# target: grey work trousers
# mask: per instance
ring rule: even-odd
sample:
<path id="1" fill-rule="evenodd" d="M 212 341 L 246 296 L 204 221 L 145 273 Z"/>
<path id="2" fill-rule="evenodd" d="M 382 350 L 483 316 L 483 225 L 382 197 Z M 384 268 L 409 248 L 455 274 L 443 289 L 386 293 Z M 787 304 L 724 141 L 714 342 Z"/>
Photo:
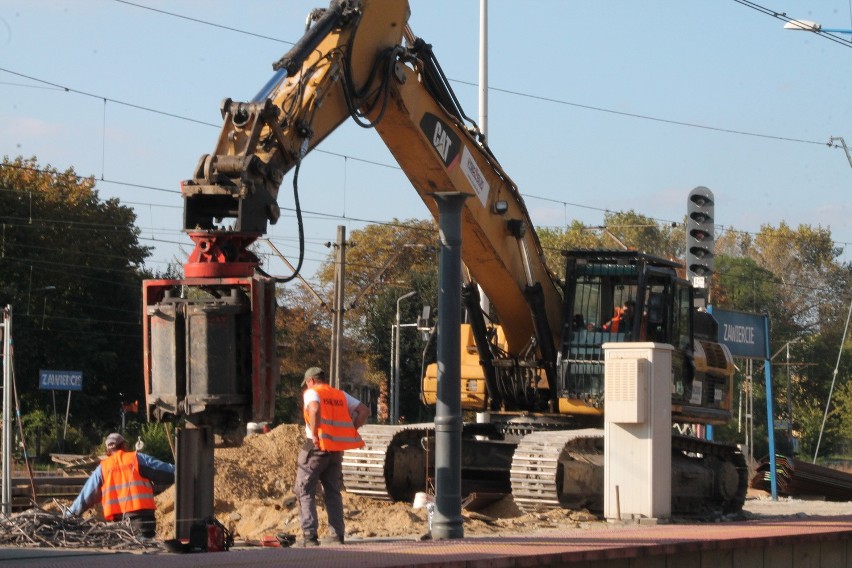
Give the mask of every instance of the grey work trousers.
<path id="1" fill-rule="evenodd" d="M 138 511 L 130 512 L 115 516 L 113 520 L 117 522 L 127 519 L 134 533 L 146 538 L 154 538 L 156 534 L 155 510 L 140 510 Z"/>
<path id="2" fill-rule="evenodd" d="M 318 481 L 322 486 L 331 537 L 344 537 L 344 516 L 342 496 L 342 471 L 343 451 L 331 452 L 318 450 L 309 441 L 299 454 L 294 492 L 299 501 L 301 522 L 304 539 L 317 538 L 318 521 L 315 495 Z"/>

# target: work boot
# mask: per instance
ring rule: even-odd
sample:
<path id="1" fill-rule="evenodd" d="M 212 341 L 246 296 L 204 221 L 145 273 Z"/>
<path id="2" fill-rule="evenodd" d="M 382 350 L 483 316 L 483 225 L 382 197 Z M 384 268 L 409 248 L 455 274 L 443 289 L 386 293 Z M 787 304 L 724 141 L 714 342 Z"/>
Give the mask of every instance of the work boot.
<path id="1" fill-rule="evenodd" d="M 340 535 L 333 535 L 322 538 L 322 544 L 344 544 L 344 536 Z"/>
<path id="2" fill-rule="evenodd" d="M 320 545 L 320 543 L 316 536 L 313 536 L 309 537 L 305 537 L 303 541 L 303 547 L 315 547 Z"/>

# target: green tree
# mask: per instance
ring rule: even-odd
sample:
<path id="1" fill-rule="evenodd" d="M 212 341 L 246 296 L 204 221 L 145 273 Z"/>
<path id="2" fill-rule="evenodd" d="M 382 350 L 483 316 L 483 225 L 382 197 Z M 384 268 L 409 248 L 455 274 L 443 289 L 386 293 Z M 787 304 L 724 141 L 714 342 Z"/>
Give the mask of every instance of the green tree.
<path id="1" fill-rule="evenodd" d="M 851 266 L 837 261 L 841 250 L 833 243 L 829 229 L 801 225 L 794 230 L 783 222 L 777 227 L 766 225 L 755 235 L 729 230 L 717 240 L 716 263 L 712 294 L 713 304 L 717 307 L 770 315 L 770 354 L 775 353 L 789 342 L 795 342 L 794 352 L 802 367 L 790 369 L 789 391 L 785 367 L 776 363 L 773 367 L 773 406 L 775 419 L 789 420 L 788 399 L 792 402 L 793 432 L 800 442 L 803 453 L 812 455 L 815 450 L 831 385 L 838 348 L 848 310 Z M 843 433 L 848 426 L 852 410 L 844 399 L 828 413 L 819 454 L 827 455 L 843 445 Z M 756 427 L 766 424 L 765 412 L 755 412 Z M 842 362 L 839 371 L 849 371 Z"/>
<path id="2" fill-rule="evenodd" d="M 714 305 L 721 308 L 759 314 L 768 313 L 773 320 L 782 316 L 777 310 L 779 306 L 778 297 L 780 290 L 777 280 L 774 274 L 758 265 L 755 260 L 745 257 L 717 256 L 715 260 L 715 268 L 712 283 L 713 287 L 711 295 Z"/>
<path id="3" fill-rule="evenodd" d="M 343 372 L 353 383 L 368 386 L 377 393 L 381 386 L 388 383 L 390 371 L 391 327 L 395 320 L 397 298 L 411 290 L 418 291 L 418 296 L 401 304 L 402 321 L 407 324 L 415 320 L 422 305 L 437 306 L 437 230 L 433 221 L 421 220 L 394 221 L 390 223 L 371 225 L 352 232 L 348 239 L 346 275 L 345 352 L 342 363 Z M 400 413 L 410 420 L 422 412 L 419 399 L 422 345 L 413 329 L 403 328 L 401 336 L 401 368 Z M 333 251 L 317 275 L 325 294 L 329 298 L 334 276 L 334 255 Z"/>
<path id="4" fill-rule="evenodd" d="M 564 278 L 565 262 L 561 254 L 562 250 L 605 248 L 602 242 L 599 228 L 585 226 L 582 222 L 574 220 L 566 229 L 544 227 L 537 231 L 545 256 L 545 261 L 549 269 L 560 278 Z"/>
<path id="5" fill-rule="evenodd" d="M 817 332 L 827 321 L 826 317 L 836 312 L 828 306 L 836 305 L 836 288 L 833 284 L 844 269 L 837 259 L 842 251 L 832 242 L 830 229 L 801 225 L 795 230 L 782 221 L 777 228 L 767 225 L 762 226 L 760 232 L 753 236 L 740 233 L 733 238 L 734 242 L 724 244 L 728 250 L 739 250 L 739 256 L 752 259 L 758 266 L 772 274 L 783 290 L 779 290 L 775 301 L 779 306 L 775 313 L 774 326 L 784 326 L 786 333 L 774 333 L 776 338 L 803 333 Z"/>
<path id="6" fill-rule="evenodd" d="M 301 408 L 302 393 L 301 384 L 305 370 L 312 366 L 326 366 L 330 358 L 331 318 L 330 305 L 316 298 L 305 283 L 298 282 L 285 287 L 279 287 L 278 298 L 279 307 L 276 316 L 276 342 L 281 378 L 276 395 L 275 414 L 275 422 L 296 423 L 302 421 Z"/>
<path id="7" fill-rule="evenodd" d="M 4 158 L 0 168 L 0 219 L 3 253 L 0 257 L 0 301 L 13 307 L 16 379 L 23 413 L 48 407 L 48 391 L 38 391 L 39 369 L 67 369 L 83 371 L 84 389 L 72 395 L 72 421 L 88 429 L 87 436 L 100 437 L 105 426 L 118 424 L 121 398 L 142 399 L 140 296 L 143 263 L 150 251 L 139 244 L 134 212 L 115 199 L 100 200 L 93 178 L 82 178 L 71 169 L 61 172 L 49 166 L 40 167 L 35 158 Z"/>
<path id="8" fill-rule="evenodd" d="M 636 250 L 667 258 L 681 258 L 685 247 L 685 234 L 682 225 L 662 223 L 631 210 L 626 212 L 606 212 L 602 224 L 597 226 L 588 226 L 577 220 L 572 221 L 566 229 L 545 227 L 537 230 L 545 255 L 546 262 L 551 271 L 559 278 L 564 278 L 564 262 L 561 255 L 561 250 L 584 249 L 622 249 Z"/>
<path id="9" fill-rule="evenodd" d="M 609 234 L 609 243 L 616 239 L 627 248 L 644 252 L 666 258 L 683 258 L 685 247 L 685 235 L 682 225 L 661 223 L 652 218 L 631 210 L 626 212 L 606 212 L 604 218 L 604 225 Z M 615 248 L 610 244 L 608 248 Z"/>

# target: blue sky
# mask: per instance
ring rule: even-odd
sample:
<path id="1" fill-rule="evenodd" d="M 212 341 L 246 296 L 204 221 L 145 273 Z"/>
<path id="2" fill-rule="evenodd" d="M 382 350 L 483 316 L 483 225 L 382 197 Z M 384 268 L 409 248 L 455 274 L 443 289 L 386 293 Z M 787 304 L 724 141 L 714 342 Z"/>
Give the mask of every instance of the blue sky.
<path id="1" fill-rule="evenodd" d="M 605 210 L 633 210 L 661 220 L 681 221 L 686 211 L 686 196 L 695 186 L 707 186 L 716 194 L 716 224 L 755 233 L 762 224 L 819 225 L 831 228 L 833 239 L 848 249 L 852 239 L 852 169 L 843 150 L 826 146 L 830 137 L 843 137 L 852 147 L 852 48 L 809 33 L 783 31 L 783 22 L 735 1 L 691 2 L 672 0 L 585 2 L 558 0 L 489 0 L 489 87 L 488 134 L 492 151 L 521 190 L 536 226 L 562 226 L 576 218 L 591 226 L 601 224 Z M 149 266 L 162 270 L 168 260 L 184 261 L 192 247 L 182 228 L 179 182 L 190 176 L 200 156 L 212 150 L 221 124 L 219 106 L 221 99 L 250 100 L 272 74 L 271 65 L 302 35 L 308 11 L 329 5 L 325 0 L 134 0 L 0 0 L 0 154 L 34 156 L 42 163 L 96 177 L 101 198 L 117 197 L 136 209 L 144 244 L 156 247 Z M 307 237 L 305 276 L 310 278 L 341 224 L 350 232 L 369 222 L 428 217 L 427 210 L 377 135 L 349 122 L 329 137 L 303 164 L 299 183 Z M 477 118 L 479 1 L 475 0 L 410 0 L 413 32 L 430 43 L 468 114 Z M 852 29 L 851 0 L 763 0 L 762 7 L 836 28 Z M 278 198 L 285 215 L 269 232 L 274 243 L 294 264 L 298 252 L 290 174 Z M 290 271 L 272 258 L 265 267 L 277 275 Z M 138 6 L 181 14 L 182 19 Z"/>

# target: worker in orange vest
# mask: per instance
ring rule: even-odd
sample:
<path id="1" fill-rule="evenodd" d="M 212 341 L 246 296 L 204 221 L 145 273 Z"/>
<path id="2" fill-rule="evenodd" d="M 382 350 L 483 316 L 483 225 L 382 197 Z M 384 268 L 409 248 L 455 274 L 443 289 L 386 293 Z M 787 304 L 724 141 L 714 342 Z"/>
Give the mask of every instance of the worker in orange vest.
<path id="1" fill-rule="evenodd" d="M 126 451 L 126 440 L 119 433 L 112 433 L 107 436 L 105 443 L 107 458 L 101 461 L 84 485 L 80 493 L 67 512 L 69 516 L 80 515 L 100 501 L 103 509 L 103 516 L 108 521 L 120 521 L 128 518 L 133 532 L 144 538 L 153 538 L 156 533 L 154 490 L 151 482 L 174 483 L 175 467 L 150 456 L 137 451 Z"/>
<path id="2" fill-rule="evenodd" d="M 614 317 L 608 322 L 603 325 L 602 329 L 612 333 L 625 332 L 629 332 L 633 322 L 632 322 L 635 309 L 635 302 L 631 300 L 624 301 L 623 308 L 616 308 Z"/>
<path id="3" fill-rule="evenodd" d="M 318 521 L 315 494 L 318 482 L 322 485 L 330 534 L 326 541 L 343 545 L 345 532 L 342 496 L 342 464 L 344 450 L 363 447 L 364 443 L 357 431 L 370 416 L 370 409 L 354 397 L 329 385 L 324 371 L 318 367 L 311 367 L 305 372 L 302 386 L 305 390 L 303 395 L 306 441 L 298 456 L 296 479 L 294 491 L 299 501 L 304 546 L 319 546 L 317 533 Z"/>

